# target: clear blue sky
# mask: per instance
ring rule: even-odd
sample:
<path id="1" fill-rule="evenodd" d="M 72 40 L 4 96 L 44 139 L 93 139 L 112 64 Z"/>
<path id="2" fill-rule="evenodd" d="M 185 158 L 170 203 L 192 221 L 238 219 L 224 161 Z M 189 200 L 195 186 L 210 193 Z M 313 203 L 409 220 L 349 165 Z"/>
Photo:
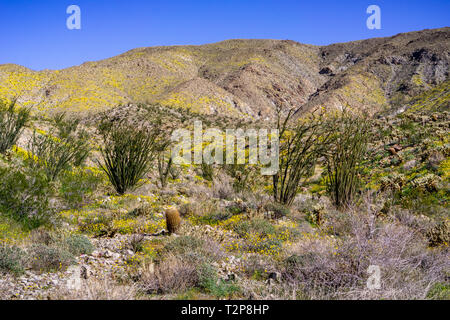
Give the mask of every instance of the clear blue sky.
<path id="1" fill-rule="evenodd" d="M 203 44 L 234 38 L 256 38 L 289 39 L 301 42 L 320 45 L 376 37 L 389 36 L 402 32 L 450 26 L 450 0 L 405 0 L 401 1 L 321 0 L 308 1 L 300 0 L 188 0 L 73 0 L 69 1 L 61 0 L 0 0 L 0 63 L 15 63 L 37 70 L 46 69 L 60 69 L 89 61 L 107 58 L 137 47 L 183 44 Z M 67 8 L 71 3 L 81 7 L 81 30 L 68 30 L 66 26 Z M 366 26 L 367 16 L 366 9 L 371 3 L 381 7 L 381 30 L 369 30 Z"/>

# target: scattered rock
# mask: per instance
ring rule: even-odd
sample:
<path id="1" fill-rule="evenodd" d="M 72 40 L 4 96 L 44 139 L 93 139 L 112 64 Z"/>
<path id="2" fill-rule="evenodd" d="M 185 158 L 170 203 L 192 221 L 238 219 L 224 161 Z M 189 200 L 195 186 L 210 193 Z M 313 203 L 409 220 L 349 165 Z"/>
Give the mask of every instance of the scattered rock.
<path id="1" fill-rule="evenodd" d="M 403 169 L 407 171 L 411 170 L 413 168 L 417 165 L 417 161 L 414 159 L 408 161 L 403 165 Z"/>
<path id="2" fill-rule="evenodd" d="M 393 147 L 389 147 L 391 148 L 388 148 L 389 153 L 392 155 L 397 155 L 397 152 L 395 148 Z"/>

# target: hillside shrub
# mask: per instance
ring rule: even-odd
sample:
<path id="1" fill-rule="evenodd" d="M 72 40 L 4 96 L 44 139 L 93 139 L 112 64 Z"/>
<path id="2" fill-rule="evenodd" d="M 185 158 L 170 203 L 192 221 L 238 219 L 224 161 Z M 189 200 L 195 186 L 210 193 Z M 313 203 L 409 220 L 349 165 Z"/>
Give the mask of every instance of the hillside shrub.
<path id="1" fill-rule="evenodd" d="M 27 229 L 33 229 L 45 224 L 52 222 L 54 210 L 50 205 L 49 200 L 53 193 L 53 189 L 46 179 L 45 174 L 38 170 L 31 170 L 27 167 L 23 168 L 19 168 L 12 166 L 7 168 L 0 168 L 0 212 L 8 216 L 21 223 Z"/>
<path id="2" fill-rule="evenodd" d="M 71 253 L 63 249 L 55 247 L 45 245 L 41 244 L 33 244 L 29 250 L 30 258 L 30 265 L 31 269 L 36 271 L 43 272 L 56 271 L 65 269 L 69 266 L 75 263 L 75 259 Z"/>
<path id="3" fill-rule="evenodd" d="M 67 248 L 68 251 L 72 254 L 76 256 L 83 254 L 90 254 L 94 251 L 94 247 L 90 241 L 86 236 L 77 234 L 73 234 L 66 238 L 65 240 L 65 244 Z"/>
<path id="4" fill-rule="evenodd" d="M 15 275 L 20 275 L 25 271 L 24 267 L 25 261 L 25 252 L 19 248 L 15 246 L 11 246 L 4 244 L 0 244 L 0 273 L 7 273 L 5 272 L 11 273 Z"/>
<path id="5" fill-rule="evenodd" d="M 12 100 L 12 101 L 8 103 L 4 101 L 0 100 L 0 153 L 3 154 L 15 144 L 23 131 L 30 117 L 30 109 L 20 108 L 16 108 L 16 100 Z"/>

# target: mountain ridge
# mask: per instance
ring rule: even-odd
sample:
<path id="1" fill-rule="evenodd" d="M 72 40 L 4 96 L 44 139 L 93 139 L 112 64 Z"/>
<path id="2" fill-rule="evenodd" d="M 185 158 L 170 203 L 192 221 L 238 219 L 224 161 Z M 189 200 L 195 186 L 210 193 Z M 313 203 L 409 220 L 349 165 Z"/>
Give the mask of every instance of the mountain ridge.
<path id="1" fill-rule="evenodd" d="M 104 60 L 86 62 L 80 65 L 58 70 L 35 71 L 15 64 L 0 65 L 0 96 L 9 99 L 16 97 L 21 105 L 34 105 L 37 112 L 49 113 L 62 110 L 80 113 L 95 112 L 131 102 L 154 103 L 177 108 L 185 108 L 198 113 L 215 114 L 219 113 L 239 117 L 264 118 L 273 116 L 276 104 L 285 103 L 307 110 L 322 106 L 328 109 L 337 108 L 345 105 L 374 112 L 388 108 L 402 107 L 414 97 L 448 80 L 450 41 L 450 27 L 397 34 L 391 37 L 375 38 L 321 46 L 303 44 L 290 40 L 254 39 L 234 39 L 203 45 L 185 45 L 136 48 Z"/>

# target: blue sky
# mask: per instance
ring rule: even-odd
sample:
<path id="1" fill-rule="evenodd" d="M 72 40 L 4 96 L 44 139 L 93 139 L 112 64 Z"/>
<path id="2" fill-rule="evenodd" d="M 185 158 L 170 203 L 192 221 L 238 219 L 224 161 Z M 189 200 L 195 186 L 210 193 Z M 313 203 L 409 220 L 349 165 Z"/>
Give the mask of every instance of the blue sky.
<path id="1" fill-rule="evenodd" d="M 137 47 L 184 44 L 203 44 L 234 38 L 255 38 L 288 39 L 300 42 L 320 45 L 376 37 L 389 36 L 402 32 L 450 26 L 450 0 L 369 1 L 325 0 L 316 1 L 290 0 L 192 0 L 188 1 L 174 0 L 73 0 L 69 1 L 61 0 L 16 0 L 12 1 L 0 0 L 0 39 L 2 44 L 0 52 L 0 63 L 16 63 L 35 70 L 64 68 L 88 61 L 104 59 Z M 71 3 L 81 7 L 81 30 L 68 30 L 66 26 L 67 8 Z M 368 15 L 365 8 L 376 3 L 381 9 L 381 30 L 370 30 L 365 26 Z"/>

